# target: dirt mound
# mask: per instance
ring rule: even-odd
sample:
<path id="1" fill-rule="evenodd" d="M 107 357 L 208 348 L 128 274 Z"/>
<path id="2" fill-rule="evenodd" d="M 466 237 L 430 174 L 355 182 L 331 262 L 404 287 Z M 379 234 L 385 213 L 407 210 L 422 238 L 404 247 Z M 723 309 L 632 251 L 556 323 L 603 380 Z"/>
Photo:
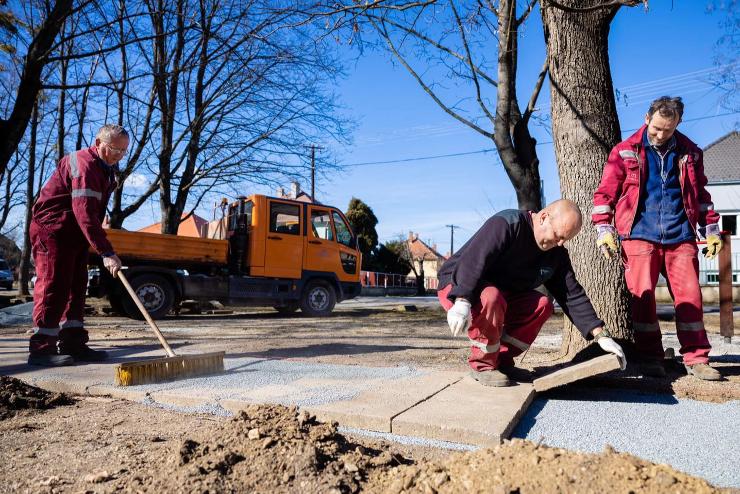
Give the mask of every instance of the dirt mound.
<path id="1" fill-rule="evenodd" d="M 52 393 L 36 387 L 27 384 L 15 378 L 4 376 L 0 376 L 0 420 L 6 419 L 13 416 L 20 410 L 33 409 L 48 409 L 54 407 L 72 404 L 75 401 L 63 394 L 59 393 Z"/>
<path id="2" fill-rule="evenodd" d="M 513 440 L 500 446 L 469 453 L 455 453 L 444 462 L 399 467 L 379 474 L 367 484 L 366 492 L 389 493 L 472 493 L 476 492 L 493 494 L 559 492 L 597 492 L 688 493 L 697 494 L 721 492 L 703 480 L 676 471 L 666 465 L 658 465 L 609 448 L 600 454 L 588 454 L 537 445 L 529 441 Z"/>
<path id="3" fill-rule="evenodd" d="M 398 465 L 407 461 L 399 455 L 364 447 L 349 441 L 337 432 L 336 424 L 319 423 L 305 411 L 300 412 L 294 407 L 256 405 L 240 412 L 217 429 L 205 440 L 186 439 L 167 459 L 165 463 L 143 479 L 141 488 L 153 492 L 317 492 L 335 493 L 358 492 L 372 469 Z"/>

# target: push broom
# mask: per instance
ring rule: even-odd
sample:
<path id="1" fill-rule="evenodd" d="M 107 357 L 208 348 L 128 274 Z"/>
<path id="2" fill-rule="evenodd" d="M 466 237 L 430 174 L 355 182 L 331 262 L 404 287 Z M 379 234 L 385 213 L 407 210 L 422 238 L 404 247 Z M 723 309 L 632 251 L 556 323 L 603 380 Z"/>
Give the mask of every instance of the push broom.
<path id="1" fill-rule="evenodd" d="M 129 362 L 116 365 L 115 384 L 121 386 L 126 386 L 161 382 L 202 375 L 223 372 L 224 368 L 224 352 L 218 352 L 188 355 L 176 355 L 132 288 L 123 272 L 119 271 L 118 276 L 129 294 L 156 335 L 163 347 L 168 357 Z"/>

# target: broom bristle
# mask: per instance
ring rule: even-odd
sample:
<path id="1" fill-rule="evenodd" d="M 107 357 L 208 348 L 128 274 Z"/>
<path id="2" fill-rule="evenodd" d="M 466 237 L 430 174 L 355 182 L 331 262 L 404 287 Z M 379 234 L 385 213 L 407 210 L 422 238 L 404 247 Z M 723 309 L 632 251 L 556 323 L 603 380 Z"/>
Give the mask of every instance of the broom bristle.
<path id="1" fill-rule="evenodd" d="M 225 351 L 204 354 L 176 356 L 124 363 L 116 365 L 115 384 L 121 386 L 127 386 L 163 382 L 177 379 L 223 372 Z"/>

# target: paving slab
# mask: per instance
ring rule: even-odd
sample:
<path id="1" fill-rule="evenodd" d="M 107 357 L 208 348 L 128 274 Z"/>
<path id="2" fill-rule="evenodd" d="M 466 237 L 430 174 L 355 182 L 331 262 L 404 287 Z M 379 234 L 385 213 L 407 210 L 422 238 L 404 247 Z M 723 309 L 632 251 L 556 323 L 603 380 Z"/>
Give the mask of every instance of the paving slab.
<path id="1" fill-rule="evenodd" d="M 308 406 L 303 408 L 316 415 L 319 420 L 326 421 L 337 421 L 341 426 L 357 428 L 380 432 L 391 432 L 391 423 L 394 417 L 423 402 L 463 378 L 464 373 L 456 372 L 443 372 L 439 371 L 416 377 L 395 380 L 392 384 L 380 386 L 363 392 L 349 400 L 336 401 L 315 406 Z"/>
<path id="2" fill-rule="evenodd" d="M 607 354 L 581 363 L 570 366 L 534 380 L 533 383 L 535 391 L 540 392 L 544 391 L 603 373 L 619 369 L 620 365 L 618 357 L 612 354 Z"/>
<path id="3" fill-rule="evenodd" d="M 535 392 L 531 384 L 523 383 L 513 386 L 496 388 L 484 386 L 467 376 L 423 402 L 393 418 L 390 432 L 401 435 L 418 436 L 433 439 L 485 446 L 498 445 L 511 434 L 519 419 L 534 398 Z"/>

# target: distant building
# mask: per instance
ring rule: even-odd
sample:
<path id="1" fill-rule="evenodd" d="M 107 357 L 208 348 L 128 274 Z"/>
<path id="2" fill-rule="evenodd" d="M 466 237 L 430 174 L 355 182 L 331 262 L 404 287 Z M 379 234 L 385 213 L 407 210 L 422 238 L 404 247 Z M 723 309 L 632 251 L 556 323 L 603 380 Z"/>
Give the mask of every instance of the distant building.
<path id="1" fill-rule="evenodd" d="M 179 224 L 177 235 L 181 236 L 196 237 L 206 237 L 208 230 L 208 220 L 194 214 Z M 161 221 L 143 228 L 137 231 L 151 233 L 161 233 Z M 181 215 L 184 219 L 185 214 Z"/>
<path id="2" fill-rule="evenodd" d="M 430 284 L 435 286 L 427 286 L 427 288 L 437 288 L 436 283 L 438 276 L 438 271 L 447 258 L 438 252 L 436 244 L 430 246 L 419 238 L 419 233 L 410 232 L 407 241 L 406 240 L 409 254 L 417 273 L 421 274 L 420 272 L 423 263 L 424 278 L 436 280 Z M 416 275 L 413 270 L 407 275 L 412 276 Z"/>
<path id="3" fill-rule="evenodd" d="M 295 200 L 303 202 L 312 203 L 314 202 L 313 198 L 307 193 L 302 191 L 299 183 L 294 181 L 295 182 L 291 182 L 291 187 L 290 191 L 286 191 L 282 186 L 277 189 L 276 197 L 281 198 Z"/>
<path id="4" fill-rule="evenodd" d="M 740 237 L 737 224 L 740 213 L 740 132 L 732 131 L 704 148 L 704 168 L 708 181 L 707 190 L 711 194 L 715 209 L 721 216 L 720 226 L 721 230 L 730 232 L 732 240 L 733 264 L 733 283 L 740 283 L 740 267 L 738 263 L 740 259 Z M 702 276 L 701 282 L 710 284 L 718 282 L 717 262 L 709 263 L 700 257 Z"/>

